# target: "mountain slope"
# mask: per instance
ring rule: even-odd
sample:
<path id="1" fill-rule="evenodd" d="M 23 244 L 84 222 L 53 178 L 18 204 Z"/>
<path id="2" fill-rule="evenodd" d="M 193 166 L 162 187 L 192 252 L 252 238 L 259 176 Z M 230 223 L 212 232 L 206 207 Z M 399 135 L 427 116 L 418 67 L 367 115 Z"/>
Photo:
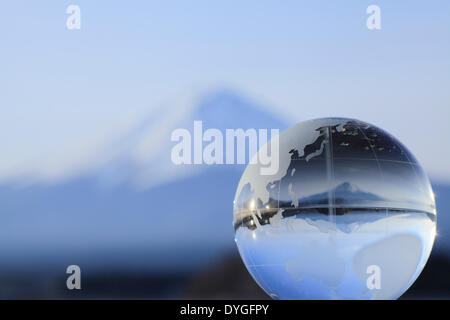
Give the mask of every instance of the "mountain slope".
<path id="1" fill-rule="evenodd" d="M 108 161 L 101 166 L 65 181 L 50 185 L 37 183 L 23 188 L 17 188 L 10 184 L 0 186 L 0 201 L 3 221 L 0 225 L 0 250 L 5 258 L 0 260 L 0 267 L 15 269 L 19 266 L 31 265 L 46 269 L 74 263 L 82 263 L 88 268 L 145 268 L 156 269 L 179 268 L 180 264 L 185 268 L 192 268 L 201 264 L 233 246 L 232 201 L 244 165 L 219 165 L 177 166 L 172 163 L 170 157 L 171 149 L 175 143 L 170 141 L 170 131 L 176 128 L 185 128 L 192 131 L 193 120 L 202 120 L 204 129 L 215 128 L 223 131 L 227 128 L 274 128 L 285 129 L 286 124 L 260 109 L 256 104 L 228 91 L 222 91 L 208 96 L 194 109 L 180 117 L 171 118 L 172 110 L 156 115 L 156 119 L 144 119 L 141 125 L 124 137 L 99 151 L 99 156 L 105 154 L 109 155 Z M 142 146 L 148 146 L 153 154 L 149 158 L 136 156 Z"/>

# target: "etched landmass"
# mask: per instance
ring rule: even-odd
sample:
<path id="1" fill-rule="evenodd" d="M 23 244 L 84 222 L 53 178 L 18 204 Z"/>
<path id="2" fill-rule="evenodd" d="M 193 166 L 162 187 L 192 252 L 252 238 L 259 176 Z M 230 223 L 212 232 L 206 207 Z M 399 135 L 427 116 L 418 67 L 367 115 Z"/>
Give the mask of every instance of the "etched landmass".
<path id="1" fill-rule="evenodd" d="M 249 165 L 239 185 L 235 205 L 235 226 L 246 225 L 242 220 L 251 221 L 249 210 L 255 210 L 259 225 L 270 223 L 269 219 L 276 214 L 279 208 L 283 209 L 282 217 L 306 213 L 316 212 L 327 215 L 332 208 L 332 215 L 341 215 L 354 211 L 361 213 L 365 210 L 417 211 L 435 214 L 434 200 L 428 180 L 412 155 L 394 138 L 380 129 L 358 121 L 338 119 L 310 121 L 300 130 L 293 126 L 291 133 L 283 132 L 280 138 L 280 170 L 276 175 L 267 177 L 259 174 L 257 166 Z"/>
<path id="2" fill-rule="evenodd" d="M 312 241 L 302 249 L 298 256 L 286 262 L 285 267 L 288 274 L 296 281 L 300 281 L 306 277 L 310 277 L 322 282 L 328 286 L 336 289 L 340 284 L 345 271 L 345 261 L 337 254 L 335 242 L 331 241 L 328 246 L 321 246 L 318 242 Z M 326 267 L 326 271 L 322 269 Z M 306 256 L 310 259 L 305 259 Z"/>

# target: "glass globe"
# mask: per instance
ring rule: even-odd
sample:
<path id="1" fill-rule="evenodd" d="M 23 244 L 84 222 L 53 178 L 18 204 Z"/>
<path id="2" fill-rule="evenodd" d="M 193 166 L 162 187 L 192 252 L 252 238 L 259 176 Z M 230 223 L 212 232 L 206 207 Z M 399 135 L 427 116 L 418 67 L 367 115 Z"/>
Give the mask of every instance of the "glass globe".
<path id="1" fill-rule="evenodd" d="M 436 232 L 436 213 L 434 197 L 428 178 L 415 158 L 401 143 L 388 133 L 370 124 L 356 120 L 339 118 L 328 118 L 302 122 L 281 133 L 278 137 L 279 152 L 269 142 L 259 150 L 254 162 L 248 165 L 239 182 L 234 202 L 234 218 L 235 240 L 244 263 L 256 282 L 272 297 L 278 299 L 396 299 L 406 291 L 420 274 L 431 252 Z M 279 170 L 273 175 L 262 174 L 264 165 L 257 161 L 261 153 L 279 156 Z"/>

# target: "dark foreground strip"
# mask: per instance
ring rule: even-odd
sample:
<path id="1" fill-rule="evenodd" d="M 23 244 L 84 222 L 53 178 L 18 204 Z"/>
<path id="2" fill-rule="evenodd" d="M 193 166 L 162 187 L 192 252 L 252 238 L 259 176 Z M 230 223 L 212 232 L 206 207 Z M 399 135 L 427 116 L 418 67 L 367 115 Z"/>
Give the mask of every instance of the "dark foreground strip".
<path id="1" fill-rule="evenodd" d="M 398 315 L 402 319 L 411 319 L 416 315 L 432 312 L 438 315 L 442 308 L 443 315 L 450 309 L 450 300 L 435 301 L 431 300 L 375 301 L 261 301 L 255 300 L 245 301 L 204 301 L 198 300 L 192 301 L 170 300 L 160 301 L 156 300 L 124 301 L 97 301 L 93 300 L 87 301 L 77 300 L 79 301 L 0 301 L 0 306 L 3 315 L 9 314 L 11 319 L 26 313 L 34 317 L 55 318 L 61 319 L 77 317 L 79 319 L 107 319 L 111 317 L 122 319 L 283 319 L 280 317 L 289 317 L 285 319 L 321 319 L 325 317 L 332 317 L 362 319 L 367 317 L 385 319 Z"/>

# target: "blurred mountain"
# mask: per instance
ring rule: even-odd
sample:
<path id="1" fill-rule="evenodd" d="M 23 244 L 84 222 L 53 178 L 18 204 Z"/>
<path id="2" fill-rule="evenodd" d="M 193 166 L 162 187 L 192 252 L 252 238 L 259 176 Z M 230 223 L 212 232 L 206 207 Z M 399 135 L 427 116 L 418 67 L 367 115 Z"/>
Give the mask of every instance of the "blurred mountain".
<path id="1" fill-rule="evenodd" d="M 76 263 L 89 272 L 97 270 L 178 270 L 182 268 L 187 271 L 209 262 L 226 250 L 233 248 L 232 203 L 236 187 L 245 165 L 185 165 L 177 166 L 171 163 L 171 149 L 176 143 L 170 141 L 170 132 L 177 128 L 185 128 L 193 132 L 193 120 L 203 120 L 203 129 L 216 128 L 225 132 L 225 128 L 274 128 L 285 129 L 287 125 L 254 103 L 239 95 L 228 91 L 220 91 L 205 97 L 196 107 L 185 112 L 182 117 L 175 116 L 175 111 L 168 108 L 156 114 L 154 119 L 144 119 L 140 125 L 119 140 L 99 151 L 99 157 L 105 154 L 110 155 L 109 160 L 96 170 L 90 170 L 70 179 L 54 184 L 34 184 L 24 187 L 18 187 L 13 183 L 0 185 L 1 221 L 0 228 L 0 266 L 1 270 L 38 269 L 48 271 Z M 157 181 L 146 182 L 157 176 Z M 152 154 L 146 159 L 145 153 Z M 140 151 L 144 156 L 136 156 Z"/>
<path id="2" fill-rule="evenodd" d="M 341 204 L 347 201 L 357 201 L 361 200 L 366 201 L 375 201 L 383 199 L 375 194 L 361 190 L 357 185 L 348 182 L 344 182 L 336 186 L 332 191 L 334 195 L 336 204 Z M 308 203 L 327 205 L 328 203 L 328 192 L 329 191 L 325 192 L 314 194 L 310 196 L 299 199 L 299 203 L 306 204 L 310 204 Z"/>
<path id="3" fill-rule="evenodd" d="M 435 242 L 434 250 L 441 254 L 446 256 L 450 259 L 450 185 L 444 184 L 432 183 L 433 190 L 435 194 L 436 205 L 437 211 L 437 234 Z"/>

